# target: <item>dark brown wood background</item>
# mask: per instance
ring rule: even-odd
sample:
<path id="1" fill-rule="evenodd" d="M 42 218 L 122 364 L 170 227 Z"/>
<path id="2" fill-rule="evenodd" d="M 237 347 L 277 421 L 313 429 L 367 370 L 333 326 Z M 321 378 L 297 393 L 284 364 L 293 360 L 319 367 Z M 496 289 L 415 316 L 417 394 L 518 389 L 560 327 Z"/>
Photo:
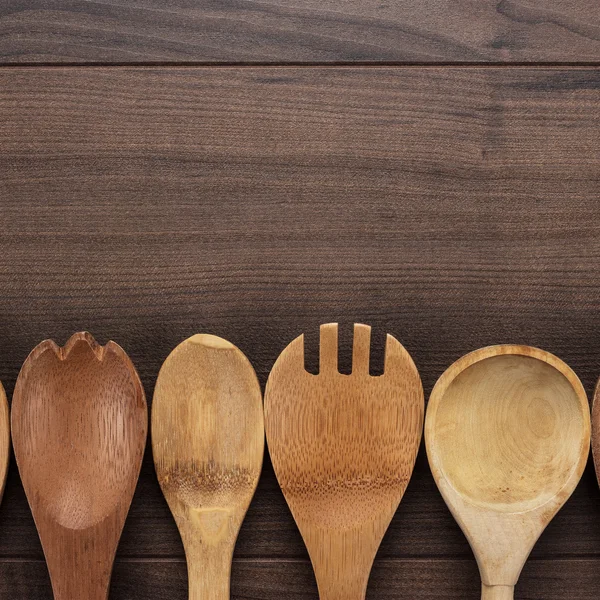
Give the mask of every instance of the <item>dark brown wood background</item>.
<path id="1" fill-rule="evenodd" d="M 112 338 L 126 349 L 139 369 L 149 400 L 160 365 L 175 345 L 198 330 L 229 338 L 250 357 L 263 386 L 276 356 L 295 335 L 308 333 L 308 361 L 315 362 L 319 323 L 341 322 L 342 367 L 349 364 L 352 321 L 373 324 L 375 363 L 382 360 L 384 332 L 393 333 L 413 354 L 428 395 L 439 374 L 462 354 L 488 344 L 508 342 L 536 345 L 557 354 L 576 370 L 590 395 L 600 371 L 600 11 L 597 0 L 394 0 L 136 0 L 6 0 L 0 3 L 0 376 L 10 397 L 21 364 L 35 344 L 48 336 L 63 344 L 74 331 L 88 329 L 103 343 Z M 471 551 L 435 488 L 422 450 L 407 493 L 377 556 L 367 599 L 477 600 L 480 581 Z M 306 552 L 266 457 L 262 479 L 238 540 L 231 591 L 235 600 L 317 599 L 317 590 Z M 516 600 L 593 599 L 600 593 L 600 493 L 590 464 L 574 496 L 543 534 L 521 576 Z M 186 567 L 177 530 L 158 486 L 148 450 L 116 561 L 110 600 L 184 600 L 187 596 Z M 50 583 L 34 525 L 13 461 L 0 511 L 0 598 L 20 600 L 51 599 Z"/>

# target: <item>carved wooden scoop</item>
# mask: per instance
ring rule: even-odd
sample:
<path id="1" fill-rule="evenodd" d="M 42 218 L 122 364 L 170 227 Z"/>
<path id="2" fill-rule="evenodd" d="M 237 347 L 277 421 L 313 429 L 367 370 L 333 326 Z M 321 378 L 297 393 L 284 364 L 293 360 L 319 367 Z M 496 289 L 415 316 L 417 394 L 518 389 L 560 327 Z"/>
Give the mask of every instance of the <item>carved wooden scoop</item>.
<path id="1" fill-rule="evenodd" d="M 297 337 L 279 356 L 269 377 L 265 395 L 265 421 L 268 445 L 277 478 L 308 549 L 315 573 L 321 600 L 364 600 L 372 564 L 379 545 L 404 493 L 413 469 L 422 434 L 424 403 L 422 387 L 417 370 L 409 354 L 392 336 L 387 336 L 384 375 L 377 377 L 369 376 L 370 326 L 354 325 L 353 366 L 352 375 L 339 374 L 337 366 L 337 324 L 321 325 L 320 372 L 314 376 L 304 369 L 304 336 Z"/>
<path id="2" fill-rule="evenodd" d="M 180 531 L 187 558 L 190 600 L 229 600 L 230 571 L 235 541 L 259 480 L 264 450 L 264 430 L 262 397 L 259 384 L 253 368 L 242 352 L 226 340 L 212 335 L 198 334 L 178 345 L 167 358 L 160 371 L 155 390 L 152 409 L 152 444 L 156 470 L 160 484 Z"/>
<path id="3" fill-rule="evenodd" d="M 12 406 L 12 426 L 15 455 L 27 497 L 34 517 L 49 569 L 55 600 L 106 600 L 115 553 L 139 474 L 147 432 L 147 409 L 143 389 L 133 364 L 120 346 L 112 342 L 101 348 L 89 333 L 76 333 L 61 349 L 51 340 L 44 341 L 33 350 L 23 365 L 16 384 Z"/>
<path id="4" fill-rule="evenodd" d="M 2 497 L 6 480 L 10 456 L 10 424 L 8 404 L 4 389 L 0 381 L 0 501 Z"/>
<path id="5" fill-rule="evenodd" d="M 428 406 L 425 428 L 427 451 L 432 472 L 441 493 L 468 540 L 477 559 L 482 581 L 482 600 L 512 600 L 514 587 L 531 549 L 546 526 L 569 497 L 580 479 L 588 457 L 590 441 L 590 413 L 585 391 L 575 373 L 562 361 L 545 351 L 525 346 L 504 345 L 484 348 L 463 357 L 448 368 L 435 385 Z"/>

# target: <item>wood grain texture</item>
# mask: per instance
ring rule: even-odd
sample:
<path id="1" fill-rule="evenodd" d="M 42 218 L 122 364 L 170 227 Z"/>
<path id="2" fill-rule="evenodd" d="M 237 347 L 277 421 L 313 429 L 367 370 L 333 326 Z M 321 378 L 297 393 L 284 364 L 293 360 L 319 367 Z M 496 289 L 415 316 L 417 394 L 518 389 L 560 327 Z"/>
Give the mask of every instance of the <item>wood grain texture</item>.
<path id="1" fill-rule="evenodd" d="M 600 62 L 600 11 L 595 0 L 454 0 L 424 0 L 420 2 L 381 2 L 377 0 L 331 0 L 325 3 L 314 0 L 268 0 L 262 2 L 178 0 L 166 3 L 159 0 L 118 0 L 89 2 L 84 0 L 4 0 L 0 7 L 0 63 L 56 63 L 67 62 L 98 63 L 165 62 L 323 62 L 390 61 L 427 63 L 446 62 Z"/>
<path id="2" fill-rule="evenodd" d="M 412 597 L 430 600 L 480 600 L 480 584 L 476 566 L 473 560 L 408 559 L 376 561 L 371 577 L 367 600 L 398 600 L 410 593 Z M 270 559 L 234 560 L 232 575 L 232 600 L 278 600 L 283 597 L 292 600 L 318 600 L 318 592 L 309 560 L 287 561 Z M 549 560 L 529 561 L 516 588 L 516 597 L 520 600 L 565 600 L 565 589 L 576 590 L 577 595 L 569 596 L 581 600 L 595 600 L 600 582 L 596 559 Z M 186 562 L 182 559 L 159 560 L 116 560 L 111 589 L 111 599 L 135 600 L 140 597 L 150 597 L 156 600 L 185 600 L 187 596 Z M 48 600 L 51 596 L 51 589 L 43 561 L 26 561 L 0 562 L 0 593 L 15 600 Z"/>
<path id="3" fill-rule="evenodd" d="M 512 600 L 515 585 L 534 544 L 548 524 L 568 499 L 579 482 L 589 456 L 591 424 L 588 399 L 579 378 L 564 362 L 546 351 L 527 346 L 497 345 L 480 349 L 462 357 L 445 371 L 435 385 L 429 400 L 425 430 L 426 447 L 432 474 L 441 493 L 468 540 L 477 560 L 482 580 L 482 600 Z"/>
<path id="4" fill-rule="evenodd" d="M 418 372 L 410 355 L 392 335 L 386 336 L 384 373 L 376 377 L 369 374 L 371 330 L 368 325 L 354 324 L 351 374 L 342 374 L 338 368 L 338 324 L 332 323 L 320 326 L 319 374 L 308 373 L 305 368 L 303 335 L 296 338 L 281 353 L 271 371 L 265 391 L 265 428 L 269 451 L 278 481 L 307 547 L 315 573 L 321 600 L 364 600 L 372 564 L 384 534 L 403 496 L 411 476 L 422 436 L 424 413 L 423 389 Z"/>
<path id="5" fill-rule="evenodd" d="M 152 423 L 152 445 L 157 477 L 178 526 L 185 549 L 188 572 L 190 600 L 229 600 L 231 563 L 238 533 L 257 486 L 261 471 L 265 438 L 262 395 L 256 375 L 247 358 L 231 342 L 209 334 L 196 334 L 178 345 L 169 355 L 160 370 L 153 398 Z"/>
<path id="6" fill-rule="evenodd" d="M 112 338 L 128 350 L 150 398 L 159 369 L 172 348 L 196 330 L 212 332 L 235 343 L 250 359 L 262 384 L 287 341 L 306 331 L 309 362 L 316 364 L 319 323 L 340 321 L 340 368 L 349 368 L 351 322 L 369 322 L 373 327 L 372 359 L 382 365 L 385 331 L 397 336 L 416 361 L 427 397 L 440 373 L 466 352 L 493 343 L 523 343 L 546 348 L 567 362 L 580 376 L 589 396 L 598 377 L 600 272 L 599 69 L 468 68 L 378 69 L 347 68 L 11 69 L 0 70 L 0 376 L 11 396 L 19 368 L 32 347 L 46 336 L 63 343 L 73 331 L 88 328 L 102 343 Z M 369 585 L 370 597 L 476 598 L 481 588 L 472 552 L 437 491 L 421 449 L 410 484 L 377 555 Z M 579 599 L 596 597 L 599 584 L 595 560 L 600 544 L 600 491 L 590 464 L 576 492 L 538 540 L 517 587 L 517 599 L 563 598 L 567 583 Z M 276 482 L 268 459 L 236 545 L 236 559 L 281 558 L 276 567 L 251 566 L 250 583 L 234 561 L 232 591 L 240 598 L 318 597 L 306 550 Z M 147 454 L 119 548 L 112 597 L 187 597 L 183 547 Z M 13 461 L 0 511 L 0 557 L 43 559 L 35 528 Z M 21 567 L 0 562 L 16 598 L 51 597 L 44 563 Z M 378 564 L 397 558 L 461 558 L 459 562 L 417 560 L 407 576 L 395 561 L 387 576 Z M 139 563 L 154 557 L 177 562 L 177 569 Z"/>
<path id="7" fill-rule="evenodd" d="M 108 598 L 110 579 L 116 549 L 138 478 L 147 433 L 147 409 L 143 389 L 134 367 L 122 348 L 112 341 L 101 347 L 88 332 L 73 335 L 62 349 L 51 340 L 46 340 L 34 348 L 24 364 L 16 384 L 11 416 L 15 455 L 48 565 L 55 600 L 72 600 L 76 598 L 103 600 Z"/>

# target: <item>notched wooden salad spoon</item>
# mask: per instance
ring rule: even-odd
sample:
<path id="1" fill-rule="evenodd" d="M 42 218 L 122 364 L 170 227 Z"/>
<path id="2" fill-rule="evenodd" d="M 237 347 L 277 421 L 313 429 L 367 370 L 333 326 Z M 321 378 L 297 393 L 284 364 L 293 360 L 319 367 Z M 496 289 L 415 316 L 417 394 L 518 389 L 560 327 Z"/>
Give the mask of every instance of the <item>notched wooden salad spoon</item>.
<path id="1" fill-rule="evenodd" d="M 590 412 L 584 388 L 575 373 L 562 361 L 548 352 L 527 346 L 503 345 L 484 348 L 464 356 L 448 368 L 435 385 L 428 406 L 425 427 L 426 446 L 432 473 L 441 493 L 468 540 L 478 563 L 482 581 L 482 600 L 512 600 L 515 586 L 523 566 L 533 546 L 546 526 L 570 496 L 580 479 L 589 454 L 590 438 Z"/>
<path id="2" fill-rule="evenodd" d="M 143 389 L 134 366 L 122 348 L 112 341 L 101 347 L 88 332 L 74 334 L 62 349 L 49 339 L 41 343 L 33 350 L 23 365 L 16 384 L 12 406 L 13 445 L 20 474 L 36 524 L 48 566 L 55 600 L 107 600 L 114 556 L 140 471 L 147 431 L 147 409 Z"/>
<path id="3" fill-rule="evenodd" d="M 190 600 L 229 600 L 231 562 L 237 535 L 256 488 L 261 471 L 264 449 L 264 427 L 262 397 L 257 377 L 250 363 L 241 351 L 228 341 L 212 335 L 198 334 L 179 344 L 166 359 L 158 376 L 152 405 L 152 444 L 156 470 L 161 487 L 180 531 L 187 559 Z"/>
<path id="4" fill-rule="evenodd" d="M 321 600 L 363 600 L 375 554 L 404 493 L 413 470 L 422 434 L 424 403 L 421 381 L 410 355 L 394 337 L 387 335 L 384 374 L 376 377 L 369 375 L 370 327 L 359 324 L 354 325 L 353 367 L 351 376 L 338 373 L 338 324 L 326 324 L 320 330 L 320 373 L 314 376 L 305 370 L 303 336 L 298 337 L 286 347 L 277 360 L 269 377 L 265 394 L 265 422 L 268 446 L 277 478 L 309 552 L 315 573 Z"/>

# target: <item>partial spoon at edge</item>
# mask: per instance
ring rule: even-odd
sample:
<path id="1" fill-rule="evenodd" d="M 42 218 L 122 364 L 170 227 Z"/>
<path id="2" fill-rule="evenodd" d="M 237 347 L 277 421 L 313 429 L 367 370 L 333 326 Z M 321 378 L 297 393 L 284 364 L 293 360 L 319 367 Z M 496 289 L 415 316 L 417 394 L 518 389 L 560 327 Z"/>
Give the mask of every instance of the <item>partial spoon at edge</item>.
<path id="1" fill-rule="evenodd" d="M 143 389 L 133 364 L 122 348 L 112 341 L 101 347 L 87 331 L 73 335 L 62 349 L 51 340 L 42 341 L 30 354 L 23 365 L 16 384 L 12 407 L 13 444 L 20 474 L 39 534 L 48 566 L 55 600 L 107 600 L 114 556 L 140 471 L 147 431 L 147 409 Z"/>
<path id="2" fill-rule="evenodd" d="M 261 470 L 264 450 L 264 430 L 262 396 L 255 372 L 245 355 L 231 343 L 213 335 L 197 334 L 178 345 L 165 360 L 157 379 L 152 408 L 152 446 L 158 479 L 181 534 L 187 559 L 190 600 L 229 600 L 230 573 L 233 552 L 238 533 L 257 486 Z"/>
<path id="3" fill-rule="evenodd" d="M 600 482 L 600 377 L 596 384 L 594 391 L 592 405 L 592 431 L 591 435 L 592 439 L 591 446 L 592 444 L 592 452 L 594 465 L 597 481 Z"/>
<path id="4" fill-rule="evenodd" d="M 482 583 L 482 600 L 512 600 L 515 586 L 523 566 L 533 546 L 547 525 L 573 492 L 584 470 L 590 447 L 590 412 L 585 390 L 575 373 L 562 361 L 548 352 L 527 346 L 502 345 L 483 348 L 464 356 L 448 368 L 437 382 L 430 397 L 425 423 L 426 448 L 433 476 L 446 503 L 469 541 L 479 567 Z"/>
<path id="5" fill-rule="evenodd" d="M 2 498 L 6 481 L 10 457 L 10 421 L 8 403 L 4 389 L 0 381 L 0 502 Z"/>

